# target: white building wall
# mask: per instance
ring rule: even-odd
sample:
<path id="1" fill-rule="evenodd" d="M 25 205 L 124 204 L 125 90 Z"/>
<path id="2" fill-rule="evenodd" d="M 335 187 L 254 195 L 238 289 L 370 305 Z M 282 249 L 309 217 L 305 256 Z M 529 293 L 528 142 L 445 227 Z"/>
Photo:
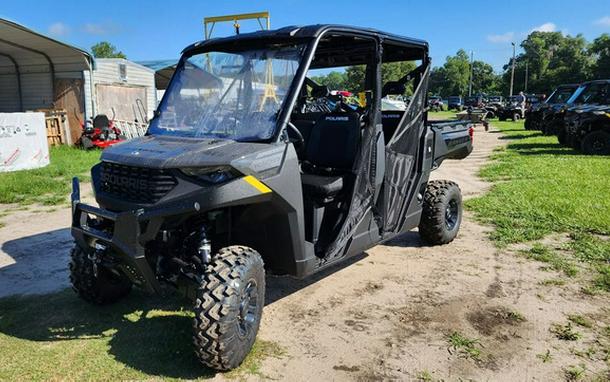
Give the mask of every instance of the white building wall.
<path id="1" fill-rule="evenodd" d="M 146 105 L 148 119 L 152 118 L 156 105 L 156 93 L 154 71 L 148 68 L 125 59 L 96 59 L 93 75 L 93 87 L 95 93 L 95 86 L 101 84 L 123 86 L 136 86 L 146 88 L 146 100 L 142 100 Z M 126 80 L 120 79 L 119 64 L 126 64 Z M 91 87 L 87 85 L 89 75 L 85 72 L 85 81 L 86 85 L 85 94 L 89 93 L 90 98 Z"/>

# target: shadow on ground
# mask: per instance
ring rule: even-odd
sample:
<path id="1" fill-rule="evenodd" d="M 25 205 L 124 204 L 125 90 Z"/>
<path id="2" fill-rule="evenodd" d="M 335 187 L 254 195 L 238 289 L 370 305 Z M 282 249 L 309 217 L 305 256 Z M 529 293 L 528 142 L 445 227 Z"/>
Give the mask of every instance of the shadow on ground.
<path id="1" fill-rule="evenodd" d="M 563 146 L 558 143 L 511 143 L 508 147 L 514 150 L 520 155 L 583 155 L 575 150 L 571 148 Z"/>
<path id="2" fill-rule="evenodd" d="M 536 137 L 543 136 L 545 135 L 540 132 L 536 132 L 538 133 L 526 134 L 515 134 L 504 136 L 499 137 L 498 139 L 501 140 L 515 140 L 531 138 Z M 504 130 L 504 132 L 509 131 L 511 130 Z M 514 130 L 517 131 L 524 131 L 522 130 Z"/>
<path id="3" fill-rule="evenodd" d="M 0 258 L 0 297 L 16 294 L 48 293 L 60 290 L 68 286 L 67 268 L 70 250 L 73 244 L 69 228 L 65 228 L 23 237 L 3 243 L 0 249 L 8 258 Z"/>
<path id="4" fill-rule="evenodd" d="M 31 290 L 24 289 L 21 295 L 0 298 L 0 333 L 15 338 L 44 343 L 78 340 L 80 346 L 91 349 L 87 341 L 102 341 L 113 359 L 131 368 L 150 376 L 192 379 L 213 377 L 215 372 L 201 366 L 195 357 L 192 347 L 192 323 L 191 302 L 168 289 L 164 296 L 152 295 L 136 290 L 120 302 L 106 306 L 95 306 L 80 300 L 72 290 L 65 289 L 52 293 L 31 295 Z M 14 259 L 15 263 L 0 268 L 0 277 L 11 276 L 14 282 L 52 282 L 57 272 L 61 273 L 61 280 L 67 279 L 68 253 L 72 243 L 67 229 L 14 240 L 4 244 L 1 249 Z M 302 280 L 289 277 L 271 276 L 267 278 L 266 305 L 272 304 L 367 257 L 367 253 L 361 253 Z M 410 232 L 383 244 L 390 246 L 422 246 L 417 232 Z M 52 273 L 45 273 L 43 269 L 50 256 L 53 261 Z M 54 259 L 55 252 L 60 252 L 64 255 Z M 37 271 L 28 274 L 27 269 Z"/>

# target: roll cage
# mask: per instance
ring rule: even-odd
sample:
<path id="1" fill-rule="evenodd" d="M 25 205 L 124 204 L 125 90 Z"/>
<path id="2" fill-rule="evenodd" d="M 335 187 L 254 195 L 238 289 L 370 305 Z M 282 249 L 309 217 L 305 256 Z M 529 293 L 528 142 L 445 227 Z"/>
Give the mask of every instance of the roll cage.
<path id="1" fill-rule="evenodd" d="M 284 139 L 291 114 L 301 93 L 301 88 L 305 85 L 307 72 L 311 68 L 357 65 L 365 63 L 361 56 L 346 54 L 338 56 L 335 49 L 328 49 L 333 52 L 326 61 L 322 58 L 324 51 L 319 49 L 323 47 L 325 37 L 331 35 L 354 39 L 363 39 L 376 42 L 374 62 L 378 63 L 375 75 L 379 83 L 374 85 L 374 104 L 376 109 L 380 109 L 381 99 L 390 86 L 403 85 L 413 79 L 416 74 L 422 75 L 430 64 L 428 43 L 423 40 L 408 38 L 367 28 L 359 28 L 341 25 L 313 25 L 304 27 L 294 26 L 285 27 L 277 30 L 267 30 L 227 37 L 200 41 L 185 48 L 177 67 L 184 65 L 184 60 L 193 55 L 214 50 L 237 50 L 242 49 L 246 46 L 250 47 L 257 46 L 263 47 L 269 44 L 291 42 L 308 44 L 301 60 L 287 95 L 284 99 L 277 115 L 275 133 L 269 142 L 277 142 Z M 421 60 L 421 64 L 415 71 L 392 83 L 381 84 L 381 62 L 387 63 L 406 60 Z M 390 44 L 404 49 L 395 49 L 384 52 L 383 44 Z M 343 60 L 339 62 L 338 58 L 342 56 Z M 315 61 L 316 65 L 312 66 Z"/>

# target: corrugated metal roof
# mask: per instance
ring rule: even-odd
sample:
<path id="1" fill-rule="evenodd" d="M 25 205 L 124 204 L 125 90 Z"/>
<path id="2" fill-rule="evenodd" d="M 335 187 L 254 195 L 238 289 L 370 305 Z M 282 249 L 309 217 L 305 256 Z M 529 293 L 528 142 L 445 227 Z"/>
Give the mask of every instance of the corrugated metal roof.
<path id="1" fill-rule="evenodd" d="M 157 71 L 171 67 L 175 66 L 178 62 L 179 60 L 177 59 L 173 60 L 169 59 L 171 60 L 156 60 L 140 61 L 136 61 L 136 63 L 149 68 L 155 71 Z"/>
<path id="2" fill-rule="evenodd" d="M 24 67 L 42 65 L 50 65 L 55 73 L 67 71 L 82 71 L 90 69 L 91 55 L 87 52 L 34 31 L 12 21 L 0 18 L 0 68 L 12 67 L 16 64 Z"/>

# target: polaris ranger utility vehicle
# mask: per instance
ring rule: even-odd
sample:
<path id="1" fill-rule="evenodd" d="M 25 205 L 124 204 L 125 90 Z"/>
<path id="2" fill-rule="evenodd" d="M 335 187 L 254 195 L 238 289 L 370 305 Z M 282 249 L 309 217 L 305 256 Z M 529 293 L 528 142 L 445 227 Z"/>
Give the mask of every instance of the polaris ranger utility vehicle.
<path id="1" fill-rule="evenodd" d="M 498 112 L 503 106 L 503 96 L 499 96 L 495 95 L 497 96 L 491 96 L 487 97 L 487 99 L 485 103 L 484 108 L 487 112 L 487 118 L 490 119 L 496 118 L 498 114 Z"/>
<path id="2" fill-rule="evenodd" d="M 497 112 L 497 116 L 500 121 L 506 121 L 508 118 L 515 122 L 525 117 L 525 111 L 524 107 L 520 104 L 520 96 L 510 96 L 506 102 L 503 107 L 499 108 Z"/>
<path id="3" fill-rule="evenodd" d="M 563 128 L 557 132 L 559 142 L 563 144 L 581 150 L 584 154 L 599 155 L 610 155 L 610 80 L 597 80 L 582 84 L 569 101 L 571 105 L 566 111 L 563 120 Z"/>
<path id="4" fill-rule="evenodd" d="M 73 214 L 72 231 L 76 244 L 71 255 L 71 282 L 78 295 L 87 301 L 99 304 L 114 302 L 127 294 L 134 285 L 152 292 L 159 292 L 163 283 L 176 287 L 194 300 L 194 342 L 196 354 L 204 365 L 221 371 L 238 366 L 250 350 L 258 330 L 265 298 L 265 273 L 305 277 L 418 226 L 421 239 L 428 244 L 445 244 L 455 239 L 463 214 L 459 187 L 451 181 L 428 181 L 430 173 L 446 159 L 464 159 L 472 150 L 472 128 L 461 121 L 431 122 L 427 119 L 427 98 L 430 64 L 427 42 L 368 29 L 329 25 L 286 28 L 201 41 L 186 48 L 145 136 L 107 148 L 91 174 L 98 207 L 80 203 L 78 180 L 74 180 L 72 198 Z M 359 106 L 346 106 L 340 100 L 329 110 L 329 89 L 309 79 L 309 69 L 345 67 L 354 65 L 363 66 L 365 74 L 357 88 L 348 90 L 360 95 Z M 394 81 L 382 83 L 382 63 L 415 61 L 417 68 Z M 413 97 L 406 110 L 383 111 L 380 100 L 387 95 L 403 95 L 407 86 L 413 86 Z"/>
<path id="5" fill-rule="evenodd" d="M 545 126 L 551 124 L 553 120 L 553 115 L 559 111 L 566 103 L 574 93 L 578 87 L 578 84 L 565 84 L 557 87 L 546 100 L 531 107 L 526 113 L 524 125 L 526 130 L 539 130 L 544 132 L 546 130 Z"/>
<path id="6" fill-rule="evenodd" d="M 448 106 L 447 110 L 453 110 L 462 111 L 464 107 L 462 97 L 460 96 L 449 96 L 448 99 Z"/>
<path id="7" fill-rule="evenodd" d="M 429 109 L 436 112 L 441 111 L 443 111 L 444 104 L 442 98 L 439 96 L 432 96 L 428 97 L 428 105 Z"/>

